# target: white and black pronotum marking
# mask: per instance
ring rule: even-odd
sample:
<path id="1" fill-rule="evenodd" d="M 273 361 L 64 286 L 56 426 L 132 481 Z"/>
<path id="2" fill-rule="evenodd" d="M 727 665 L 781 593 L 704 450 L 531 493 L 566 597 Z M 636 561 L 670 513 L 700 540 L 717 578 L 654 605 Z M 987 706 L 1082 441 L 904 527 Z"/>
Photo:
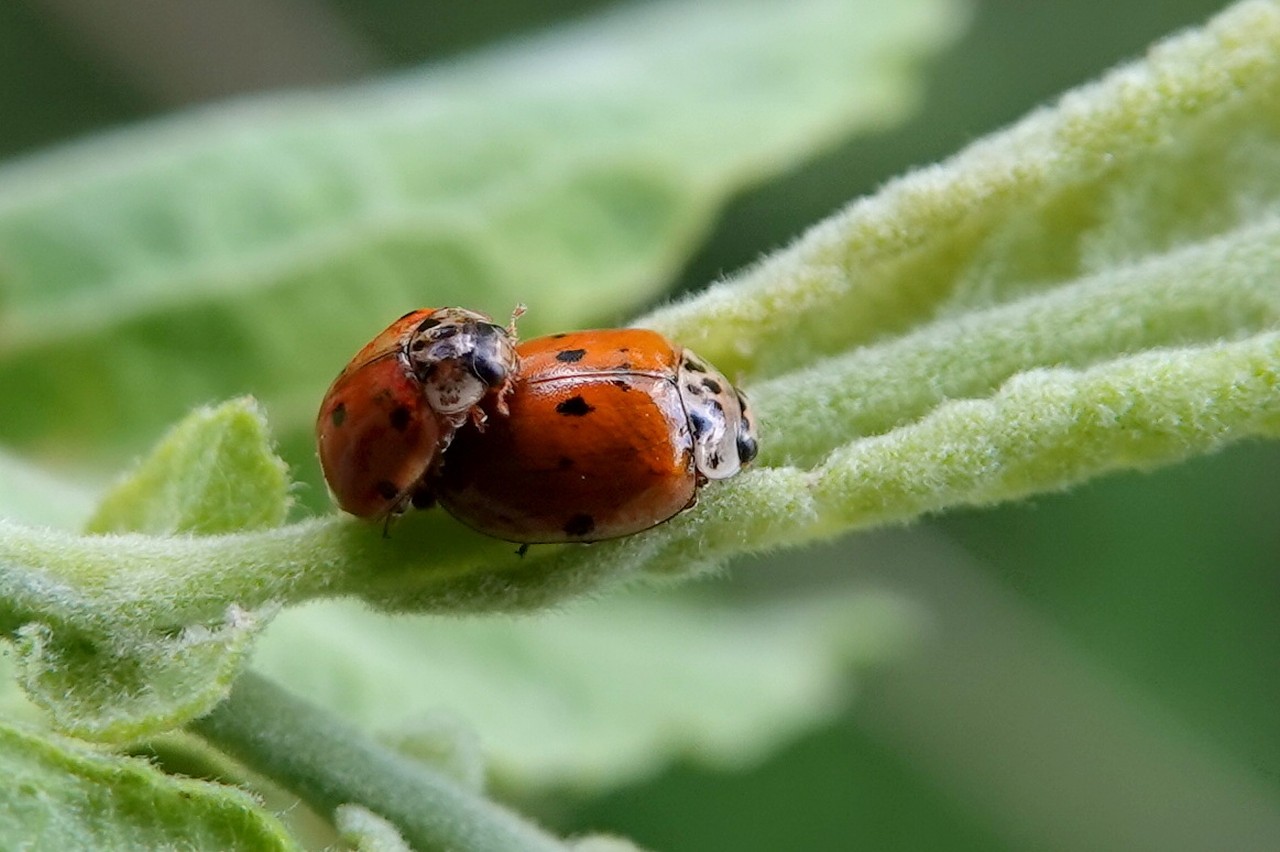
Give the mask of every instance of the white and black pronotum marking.
<path id="1" fill-rule="evenodd" d="M 687 349 L 682 353 L 677 374 L 678 386 L 693 439 L 695 465 L 699 473 L 709 479 L 724 479 L 733 476 L 756 456 L 758 445 L 753 416 L 746 398 L 721 374 Z"/>
<path id="2" fill-rule="evenodd" d="M 507 330 L 493 323 L 486 316 L 457 308 L 439 310 L 420 323 L 409 335 L 404 344 L 403 355 L 415 377 L 422 383 L 424 393 L 431 408 L 461 425 L 468 414 L 490 390 L 501 388 L 515 376 L 517 360 L 514 344 Z"/>

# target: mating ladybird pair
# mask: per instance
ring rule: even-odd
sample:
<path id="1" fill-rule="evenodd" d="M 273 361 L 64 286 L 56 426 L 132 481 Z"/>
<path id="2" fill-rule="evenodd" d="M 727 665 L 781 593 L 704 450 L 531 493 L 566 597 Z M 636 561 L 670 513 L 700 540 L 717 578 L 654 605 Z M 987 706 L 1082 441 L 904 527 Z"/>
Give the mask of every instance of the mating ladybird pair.
<path id="1" fill-rule="evenodd" d="M 437 502 L 458 520 L 483 533 L 519 543 L 587 542 L 629 535 L 665 521 L 695 503 L 697 490 L 706 480 L 729 478 L 756 456 L 757 442 L 747 400 L 718 371 L 651 330 L 609 329 L 550 335 L 515 345 L 513 328 L 496 325 L 486 316 L 457 308 L 421 309 L 401 317 L 356 354 L 326 393 L 317 421 L 318 450 L 326 479 L 338 505 L 355 516 L 377 518 Z"/>

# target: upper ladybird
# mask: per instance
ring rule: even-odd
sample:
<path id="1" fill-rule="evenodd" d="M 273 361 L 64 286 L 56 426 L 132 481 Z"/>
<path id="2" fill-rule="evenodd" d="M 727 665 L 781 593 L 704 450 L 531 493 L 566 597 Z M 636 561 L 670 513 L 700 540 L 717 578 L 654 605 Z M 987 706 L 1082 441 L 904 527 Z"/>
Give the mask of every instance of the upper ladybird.
<path id="1" fill-rule="evenodd" d="M 320 407 L 316 426 L 318 455 L 330 491 L 341 509 L 361 517 L 380 517 L 405 509 L 458 428 L 469 420 L 479 422 L 486 416 L 479 403 L 486 401 L 494 412 L 503 413 L 517 368 L 513 329 L 495 324 L 485 315 L 459 308 L 425 308 L 409 312 L 392 323 L 354 356 L 330 387 Z"/>
<path id="2" fill-rule="evenodd" d="M 517 346 L 520 368 L 506 402 L 508 415 L 492 418 L 484 430 L 461 428 L 432 476 L 432 490 L 439 504 L 462 522 L 483 533 L 521 543 L 596 541 L 628 535 L 661 523 L 694 503 L 698 489 L 706 480 L 730 478 L 757 455 L 757 436 L 747 400 L 725 377 L 693 353 L 675 345 L 656 332 L 640 329 L 609 329 L 550 335 Z M 496 406 L 496 400 L 485 400 L 481 408 Z"/>

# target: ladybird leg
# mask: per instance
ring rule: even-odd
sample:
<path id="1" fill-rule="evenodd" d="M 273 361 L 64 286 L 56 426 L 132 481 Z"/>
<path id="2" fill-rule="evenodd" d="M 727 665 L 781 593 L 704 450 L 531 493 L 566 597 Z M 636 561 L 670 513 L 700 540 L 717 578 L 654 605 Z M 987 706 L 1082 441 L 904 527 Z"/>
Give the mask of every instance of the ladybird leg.
<path id="1" fill-rule="evenodd" d="M 530 547 L 530 543 L 523 543 L 515 552 L 516 556 L 523 558 L 526 554 Z"/>
<path id="2" fill-rule="evenodd" d="M 413 503 L 414 497 L 411 491 L 404 491 L 396 500 L 396 501 L 387 512 L 384 518 L 382 537 L 388 539 L 390 538 L 390 529 L 398 519 L 406 513 Z"/>
<path id="3" fill-rule="evenodd" d="M 515 387 L 514 377 L 516 370 L 512 370 L 503 384 L 498 390 L 495 395 L 495 407 L 498 413 L 504 417 L 510 414 L 510 410 L 507 401 L 507 397 L 514 393 Z"/>

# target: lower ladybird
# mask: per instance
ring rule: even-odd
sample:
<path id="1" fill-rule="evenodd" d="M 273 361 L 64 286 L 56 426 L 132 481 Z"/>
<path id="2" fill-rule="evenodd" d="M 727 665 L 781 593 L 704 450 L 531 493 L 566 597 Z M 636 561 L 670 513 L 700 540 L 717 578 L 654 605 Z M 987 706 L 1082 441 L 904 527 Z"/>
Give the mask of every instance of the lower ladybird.
<path id="1" fill-rule="evenodd" d="M 756 456 L 757 440 L 752 415 L 745 397 L 707 363 L 651 330 L 613 329 L 557 334 L 528 341 L 517 346 L 520 367 L 509 395 L 479 403 L 489 416 L 484 429 L 460 427 L 430 480 L 434 498 L 455 518 L 480 532 L 519 543 L 588 542 L 630 535 L 661 523 L 694 504 L 699 487 L 707 480 L 731 477 Z M 507 405 L 507 416 L 493 416 L 500 401 Z"/>

